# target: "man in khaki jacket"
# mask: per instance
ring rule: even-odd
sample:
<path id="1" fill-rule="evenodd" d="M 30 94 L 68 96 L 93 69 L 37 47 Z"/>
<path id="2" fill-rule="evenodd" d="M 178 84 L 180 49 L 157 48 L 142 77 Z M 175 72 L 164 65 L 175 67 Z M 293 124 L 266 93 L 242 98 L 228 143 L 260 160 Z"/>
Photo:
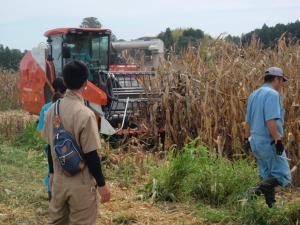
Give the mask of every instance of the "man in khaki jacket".
<path id="1" fill-rule="evenodd" d="M 51 175 L 52 197 L 49 208 L 49 225 L 91 225 L 96 223 L 97 211 L 97 190 L 100 195 L 102 202 L 106 202 L 110 200 L 110 193 L 103 176 L 101 169 L 101 165 L 97 150 L 101 148 L 100 141 L 96 119 L 94 114 L 90 109 L 85 106 L 82 94 L 87 84 L 88 70 L 84 63 L 74 60 L 66 65 L 63 70 L 63 77 L 67 90 L 65 97 L 61 100 L 59 108 L 61 121 L 65 129 L 72 134 L 74 138 L 81 148 L 87 165 L 82 172 L 70 177 L 66 176 L 63 172 L 53 148 L 53 135 L 54 107 L 52 106 L 47 112 L 45 116 L 45 126 L 42 132 L 42 136 L 51 146 L 51 151 L 52 163 L 54 173 Z"/>

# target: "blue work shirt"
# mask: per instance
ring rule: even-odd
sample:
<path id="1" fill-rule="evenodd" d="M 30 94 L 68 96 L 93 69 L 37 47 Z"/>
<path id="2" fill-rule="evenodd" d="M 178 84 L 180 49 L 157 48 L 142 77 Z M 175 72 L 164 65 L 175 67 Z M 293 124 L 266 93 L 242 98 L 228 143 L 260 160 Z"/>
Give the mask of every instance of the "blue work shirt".
<path id="1" fill-rule="evenodd" d="M 254 91 L 250 96 L 248 100 L 247 111 L 246 116 L 246 120 L 250 125 L 251 138 L 255 138 L 257 136 L 263 138 L 273 140 L 272 136 L 267 126 L 267 121 L 274 119 L 276 123 L 280 138 L 283 136 L 284 114 L 284 110 L 279 93 L 273 88 L 271 84 L 264 84 L 262 87 Z"/>
<path id="2" fill-rule="evenodd" d="M 44 126 L 44 116 L 47 110 L 51 107 L 52 103 L 53 102 L 48 102 L 50 103 L 46 103 L 42 108 L 40 112 L 39 122 L 37 127 L 37 131 L 41 132 L 43 130 Z"/>

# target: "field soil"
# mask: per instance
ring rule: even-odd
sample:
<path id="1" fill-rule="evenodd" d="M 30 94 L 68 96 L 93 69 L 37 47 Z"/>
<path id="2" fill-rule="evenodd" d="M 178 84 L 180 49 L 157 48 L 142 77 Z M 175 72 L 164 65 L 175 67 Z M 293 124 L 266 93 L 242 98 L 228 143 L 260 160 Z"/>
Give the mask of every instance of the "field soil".
<path id="1" fill-rule="evenodd" d="M 41 225 L 47 223 L 49 203 L 47 199 L 47 188 L 43 183 L 44 177 L 47 173 L 47 165 L 46 158 L 43 151 L 43 144 L 38 147 L 33 143 L 39 143 L 38 140 L 29 141 L 24 138 L 31 139 L 34 134 L 27 130 L 27 135 L 20 139 L 16 138 L 15 134 L 24 130 L 24 121 L 35 121 L 37 117 L 28 115 L 20 111 L 9 111 L 0 113 L 0 126 L 2 129 L 1 133 L 6 135 L 0 139 L 0 225 Z M 111 202 L 99 205 L 97 224 L 111 225 L 116 224 L 142 224 L 173 225 L 218 224 L 222 224 L 223 216 L 230 217 L 234 211 L 231 207 L 227 208 L 212 208 L 208 205 L 203 205 L 199 203 L 185 203 L 153 202 L 151 198 L 145 198 L 145 192 L 141 191 L 149 179 L 149 168 L 141 165 L 141 158 L 146 156 L 144 151 L 134 156 L 130 152 L 119 154 L 118 158 L 113 155 L 109 155 L 109 150 L 104 148 L 102 152 L 115 161 L 114 167 L 107 167 L 105 171 L 108 183 L 110 187 L 112 195 Z M 278 189 L 278 206 L 285 206 L 300 199 L 299 190 L 290 188 L 284 190 Z M 137 167 L 144 172 L 137 173 L 131 172 L 133 167 Z M 18 129 L 5 129 L 6 126 L 15 127 Z M 258 204 L 264 205 L 262 197 Z M 160 158 L 156 164 L 163 163 Z M 25 142 L 28 142 L 32 147 L 28 147 Z M 207 220 L 212 215 L 217 219 L 211 218 Z"/>
<path id="2" fill-rule="evenodd" d="M 31 151 L 27 152 L 21 149 L 5 144 L 0 144 L 0 161 L 1 159 L 0 170 L 1 177 L 0 184 L 0 224 L 7 225 L 25 225 L 46 224 L 48 216 L 48 211 L 47 190 L 43 183 L 44 176 L 47 172 L 47 166 L 42 151 Z M 151 199 L 145 200 L 138 190 L 145 184 L 139 180 L 138 183 L 133 179 L 129 186 L 115 179 L 113 180 L 108 180 L 112 195 L 111 203 L 99 204 L 99 215 L 97 220 L 97 224 L 158 224 L 202 224 L 201 219 L 195 215 L 194 211 L 190 206 L 183 204 L 163 204 L 153 203 Z"/>

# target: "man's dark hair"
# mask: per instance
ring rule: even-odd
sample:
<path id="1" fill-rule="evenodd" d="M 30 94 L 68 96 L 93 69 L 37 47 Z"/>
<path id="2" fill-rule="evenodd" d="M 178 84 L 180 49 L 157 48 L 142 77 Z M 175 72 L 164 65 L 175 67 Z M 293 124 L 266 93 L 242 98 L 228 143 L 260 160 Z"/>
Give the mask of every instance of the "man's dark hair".
<path id="1" fill-rule="evenodd" d="M 276 76 L 270 75 L 266 75 L 264 78 L 264 82 L 267 83 L 273 82 L 275 80 Z"/>
<path id="2" fill-rule="evenodd" d="M 52 81 L 52 86 L 54 90 L 55 93 L 58 92 L 62 94 L 64 94 L 66 90 L 66 86 L 65 86 L 63 81 L 62 78 L 55 78 L 53 82 Z"/>
<path id="3" fill-rule="evenodd" d="M 63 76 L 66 87 L 71 90 L 75 90 L 80 89 L 87 80 L 89 72 L 87 66 L 82 62 L 77 60 L 73 60 L 64 66 L 63 71 Z"/>

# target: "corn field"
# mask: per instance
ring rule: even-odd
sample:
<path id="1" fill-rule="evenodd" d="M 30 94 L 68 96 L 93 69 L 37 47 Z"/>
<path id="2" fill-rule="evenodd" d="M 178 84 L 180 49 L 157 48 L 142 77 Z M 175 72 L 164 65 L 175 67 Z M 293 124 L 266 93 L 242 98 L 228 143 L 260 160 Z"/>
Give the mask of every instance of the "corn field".
<path id="1" fill-rule="evenodd" d="M 268 67 L 275 66 L 281 67 L 289 78 L 281 94 L 286 111 L 285 118 L 285 135 L 284 139 L 291 159 L 294 175 L 298 177 L 298 170 L 295 166 L 299 164 L 300 154 L 300 73 L 300 48 L 299 43 L 288 47 L 282 37 L 275 49 L 262 49 L 258 41 L 254 40 L 249 46 L 241 48 L 220 39 L 213 42 L 208 41 L 202 44 L 199 49 L 188 49 L 179 56 L 173 56 L 160 67 L 156 81 L 151 88 L 161 89 L 162 101 L 161 107 L 156 101 L 150 107 L 152 112 L 150 118 L 150 124 L 154 126 L 157 122 L 157 117 L 152 116 L 160 109 L 160 113 L 155 114 L 161 119 L 166 132 L 165 143 L 167 148 L 174 144 L 180 149 L 184 144 L 195 138 L 199 137 L 199 142 L 204 143 L 220 154 L 233 158 L 243 156 L 242 143 L 244 136 L 244 125 L 247 97 L 263 83 L 263 74 Z"/>
<path id="2" fill-rule="evenodd" d="M 298 178 L 298 167 L 300 156 L 300 89 L 300 48 L 299 43 L 287 47 L 283 38 L 278 41 L 277 47 L 273 49 L 262 49 L 258 41 L 254 40 L 249 46 L 241 48 L 237 46 L 220 39 L 214 41 L 204 40 L 198 49 L 189 48 L 179 56 L 172 55 L 161 65 L 155 78 L 151 83 L 145 84 L 148 91 L 158 90 L 161 97 L 161 104 L 155 99 L 151 101 L 150 107 L 144 115 L 148 114 L 148 121 L 141 122 L 144 126 L 152 129 L 153 137 L 157 136 L 159 127 L 165 129 L 165 150 L 175 144 L 179 149 L 186 143 L 198 137 L 199 143 L 206 144 L 210 149 L 230 158 L 243 157 L 242 142 L 244 138 L 244 126 L 246 103 L 247 99 L 251 92 L 260 86 L 263 82 L 263 74 L 265 69 L 271 66 L 281 67 L 289 78 L 281 95 L 286 110 L 285 121 L 285 135 L 284 140 L 289 153 L 290 163 L 294 172 L 294 176 Z M 0 110 L 15 109 L 19 107 L 18 96 L 18 74 L 8 71 L 2 71 L 0 75 Z M 5 126 L 1 128 L 1 133 L 6 132 Z"/>
<path id="3" fill-rule="evenodd" d="M 17 134 L 22 131 L 27 123 L 34 120 L 33 116 L 28 115 L 23 112 L 16 110 L 20 108 L 18 92 L 18 77 L 19 77 L 18 73 L 13 71 L 4 70 L 0 72 L 0 137 L 7 139 L 13 138 Z"/>
<path id="4" fill-rule="evenodd" d="M 19 76 L 17 72 L 5 70 L 1 71 L 0 69 L 0 111 L 11 109 L 18 109 L 20 106 L 18 96 L 18 78 Z"/>
<path id="5" fill-rule="evenodd" d="M 26 126 L 27 125 L 36 121 L 39 118 L 36 116 L 23 113 L 25 112 L 14 110 L 10 110 L 8 111 L 0 112 L 0 138 L 4 138 L 10 140 L 14 138 L 18 134 L 23 131 Z"/>

